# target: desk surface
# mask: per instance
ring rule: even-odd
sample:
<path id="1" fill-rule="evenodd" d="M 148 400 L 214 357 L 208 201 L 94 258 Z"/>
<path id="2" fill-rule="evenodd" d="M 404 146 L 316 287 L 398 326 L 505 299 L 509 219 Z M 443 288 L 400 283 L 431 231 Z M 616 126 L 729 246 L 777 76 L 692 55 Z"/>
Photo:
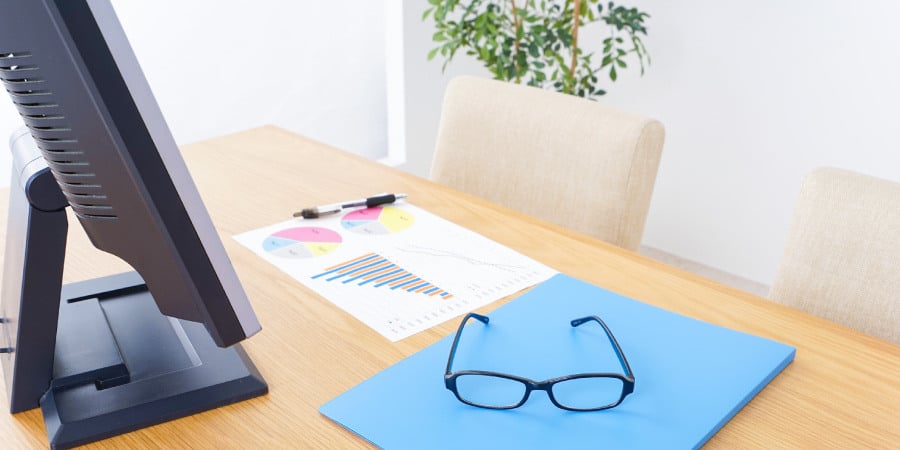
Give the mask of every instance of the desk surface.
<path id="1" fill-rule="evenodd" d="M 95 448 L 176 447 L 247 448 L 259 443 L 269 447 L 367 448 L 369 444 L 316 412 L 319 406 L 379 371 L 454 331 L 456 320 L 396 343 L 391 343 L 234 241 L 230 236 L 285 220 L 298 208 L 386 191 L 409 193 L 411 202 L 567 273 L 641 301 L 716 324 L 781 341 L 797 348 L 796 360 L 709 441 L 708 448 L 836 447 L 841 448 L 884 448 L 900 444 L 900 347 L 647 259 L 639 255 L 542 222 L 273 127 L 266 127 L 190 145 L 184 149 L 185 159 L 264 328 L 243 345 L 271 387 L 269 395 L 92 444 Z M 69 282 L 128 270 L 119 259 L 95 251 L 72 218 L 65 281 Z M 0 414 L 0 433 L 4 448 L 46 447 L 46 436 L 39 408 L 15 415 Z M 7 211 L 6 191 L 0 191 L 0 209 Z M 5 391 L 0 391 L 0 404 L 8 404 Z M 480 310 L 488 312 L 503 301 Z M 0 227 L 5 232 L 5 211 Z"/>

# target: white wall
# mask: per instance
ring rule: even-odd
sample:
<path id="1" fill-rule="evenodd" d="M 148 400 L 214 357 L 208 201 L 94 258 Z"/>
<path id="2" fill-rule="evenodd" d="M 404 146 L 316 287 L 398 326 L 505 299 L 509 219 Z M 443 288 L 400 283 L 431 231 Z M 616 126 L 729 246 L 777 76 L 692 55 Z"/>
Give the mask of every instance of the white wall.
<path id="1" fill-rule="evenodd" d="M 885 2 L 784 2 L 769 0 L 741 5 L 710 0 L 671 2 L 643 0 L 628 2 L 650 12 L 649 37 L 645 39 L 654 62 L 642 79 L 633 70 L 610 87 L 602 102 L 660 119 L 666 126 L 667 136 L 644 239 L 644 244 L 763 283 L 770 284 L 783 248 L 790 217 L 802 177 L 815 166 L 832 165 L 900 181 L 900 145 L 896 138 L 897 121 L 900 117 L 900 60 L 897 56 L 900 28 L 894 25 L 900 14 L 900 4 Z M 414 5 L 405 12 L 407 40 L 407 86 L 414 95 L 407 101 L 409 169 L 426 175 L 440 111 L 440 97 L 432 89 L 443 89 L 449 77 L 459 72 L 486 74 L 474 62 L 453 62 L 453 73 L 441 77 L 440 63 L 424 61 L 433 29 L 419 20 L 425 5 Z"/>
<path id="2" fill-rule="evenodd" d="M 151 2 L 113 0 L 113 4 L 177 142 L 183 144 L 266 124 L 274 124 L 341 148 L 372 158 L 384 157 L 387 151 L 385 100 L 385 1 L 353 0 L 338 2 L 300 2 L 289 0 L 262 0 L 251 2 L 205 0 L 158 0 Z M 9 157 L 5 142 L 11 131 L 21 125 L 17 114 L 9 101 L 0 98 L 0 185 L 7 185 Z"/>
<path id="3" fill-rule="evenodd" d="M 430 170 L 431 158 L 440 117 L 440 106 L 447 83 L 455 76 L 463 74 L 490 75 L 477 61 L 460 57 L 448 67 L 446 73 L 441 73 L 441 62 L 436 58 L 430 62 L 426 61 L 427 53 L 435 46 L 430 37 L 434 34 L 432 22 L 422 22 L 421 17 L 429 3 L 423 2 L 403 2 L 402 19 L 404 24 L 403 49 L 404 53 L 403 72 L 405 90 L 403 99 L 404 105 L 404 117 L 398 119 L 393 110 L 388 120 L 392 128 L 396 128 L 398 122 L 405 124 L 405 163 L 400 168 L 426 178 Z M 398 99 L 388 98 L 389 104 Z"/>

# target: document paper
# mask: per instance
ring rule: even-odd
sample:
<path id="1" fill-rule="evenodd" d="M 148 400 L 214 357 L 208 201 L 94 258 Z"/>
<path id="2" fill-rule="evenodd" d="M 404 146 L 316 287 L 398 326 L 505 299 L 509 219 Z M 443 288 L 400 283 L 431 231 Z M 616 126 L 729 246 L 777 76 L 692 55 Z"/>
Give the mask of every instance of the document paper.
<path id="1" fill-rule="evenodd" d="M 391 340 L 396 341 L 546 280 L 556 274 L 554 270 L 498 243 L 407 203 L 355 210 L 332 216 L 311 220 L 294 219 L 234 236 L 238 242 Z"/>

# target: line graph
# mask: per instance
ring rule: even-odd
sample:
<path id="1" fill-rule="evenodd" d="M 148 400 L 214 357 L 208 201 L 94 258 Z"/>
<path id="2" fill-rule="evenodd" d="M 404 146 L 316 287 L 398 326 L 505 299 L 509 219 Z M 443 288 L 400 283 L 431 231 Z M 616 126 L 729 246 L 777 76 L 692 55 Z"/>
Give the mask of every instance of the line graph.
<path id="1" fill-rule="evenodd" d="M 418 254 L 430 256 L 438 258 L 452 258 L 473 266 L 488 267 L 511 272 L 515 272 L 523 270 L 525 266 L 519 265 L 483 261 L 454 251 L 427 247 L 414 244 L 403 246 L 398 246 L 397 251 L 413 254 Z"/>

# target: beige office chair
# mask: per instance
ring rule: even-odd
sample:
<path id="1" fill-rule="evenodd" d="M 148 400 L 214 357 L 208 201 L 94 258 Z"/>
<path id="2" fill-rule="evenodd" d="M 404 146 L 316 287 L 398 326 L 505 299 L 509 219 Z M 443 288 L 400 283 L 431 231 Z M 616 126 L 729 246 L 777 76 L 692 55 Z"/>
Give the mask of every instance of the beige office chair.
<path id="1" fill-rule="evenodd" d="M 431 173 L 432 180 L 520 211 L 632 250 L 640 244 L 664 139 L 664 128 L 658 121 L 619 111 L 597 102 L 532 87 L 473 77 L 462 77 L 452 80 L 446 92 Z"/>
<path id="2" fill-rule="evenodd" d="M 770 293 L 771 299 L 845 325 L 883 339 L 900 344 L 900 184 L 834 168 L 820 168 L 805 177 L 789 231 L 788 241 Z"/>

